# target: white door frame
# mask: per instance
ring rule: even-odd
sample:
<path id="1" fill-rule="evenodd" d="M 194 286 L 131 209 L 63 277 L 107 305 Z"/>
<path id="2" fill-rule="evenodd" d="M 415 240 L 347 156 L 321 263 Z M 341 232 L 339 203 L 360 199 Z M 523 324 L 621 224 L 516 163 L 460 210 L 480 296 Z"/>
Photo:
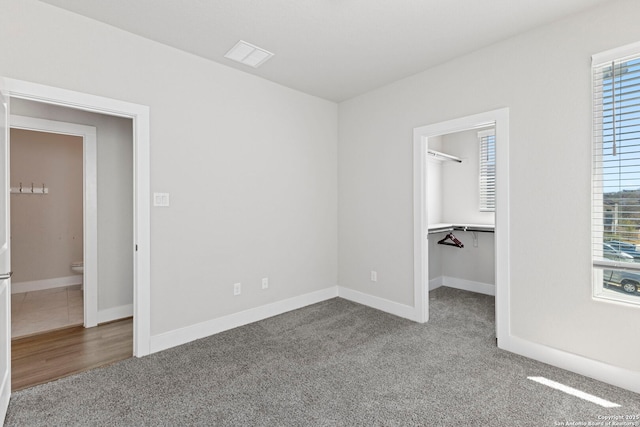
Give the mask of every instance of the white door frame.
<path id="1" fill-rule="evenodd" d="M 2 270 L 0 274 L 8 273 L 10 269 L 10 230 L 9 223 L 10 219 L 9 174 L 9 126 L 8 115 L 10 99 L 6 93 L 4 81 L 0 76 L 0 140 L 2 144 L 0 151 L 0 181 L 2 188 L 1 197 L 3 201 L 2 214 L 6 215 L 0 222 L 0 263 Z M 8 277 L 0 279 L 0 341 L 2 342 L 0 350 L 0 421 L 4 421 L 11 394 L 11 311 L 11 273 Z"/>
<path id="2" fill-rule="evenodd" d="M 48 120 L 18 115 L 10 115 L 10 128 L 83 137 L 83 251 L 84 271 L 83 285 L 84 327 L 96 327 L 98 323 L 98 295 L 97 254 L 98 250 L 97 221 L 97 139 L 95 127 L 65 122 Z"/>
<path id="3" fill-rule="evenodd" d="M 414 290 L 414 303 L 416 311 L 416 317 L 419 322 L 426 322 L 429 318 L 428 294 L 429 290 L 428 263 L 428 246 L 427 179 L 427 159 L 428 139 L 436 136 L 473 129 L 495 123 L 496 135 L 496 212 L 495 239 L 496 255 L 495 260 L 496 282 L 496 332 L 499 346 L 508 342 L 510 328 L 509 309 L 509 241 L 509 230 L 510 218 L 508 201 L 509 193 L 509 108 L 500 109 L 425 126 L 414 128 Z"/>
<path id="4" fill-rule="evenodd" d="M 139 357 L 150 354 L 150 202 L 150 151 L 149 128 L 149 107 L 124 101 L 18 80 L 5 78 L 5 89 L 10 97 L 17 98 L 120 117 L 131 118 L 133 122 L 134 178 L 134 255 L 134 305 L 133 355 Z"/>

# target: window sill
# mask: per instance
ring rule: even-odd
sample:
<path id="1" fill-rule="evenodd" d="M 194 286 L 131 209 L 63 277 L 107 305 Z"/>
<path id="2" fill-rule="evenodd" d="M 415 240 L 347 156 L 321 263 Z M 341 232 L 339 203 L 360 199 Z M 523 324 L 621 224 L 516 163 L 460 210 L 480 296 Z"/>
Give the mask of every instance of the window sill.
<path id="1" fill-rule="evenodd" d="M 623 304 L 627 306 L 631 305 L 637 308 L 640 306 L 640 293 L 633 294 L 625 293 L 621 290 L 619 290 L 612 288 L 604 288 L 594 290 L 593 298 L 598 301 L 613 303 Z"/>

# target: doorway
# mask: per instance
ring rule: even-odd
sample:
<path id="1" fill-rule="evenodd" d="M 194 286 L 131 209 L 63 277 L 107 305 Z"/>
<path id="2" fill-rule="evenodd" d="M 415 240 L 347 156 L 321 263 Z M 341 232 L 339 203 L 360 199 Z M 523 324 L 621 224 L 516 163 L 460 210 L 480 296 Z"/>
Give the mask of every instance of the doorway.
<path id="1" fill-rule="evenodd" d="M 27 191 L 12 195 L 12 242 L 14 281 L 12 300 L 13 304 L 11 356 L 12 360 L 12 390 L 26 387 L 132 356 L 133 272 L 133 128 L 131 119 L 111 116 L 19 99 L 13 99 L 10 110 L 21 115 L 11 115 L 11 143 L 12 187 L 18 187 L 18 181 L 35 177 L 44 183 L 40 195 Z M 85 261 L 87 277 L 85 301 L 89 309 L 83 327 L 71 327 L 70 323 L 83 314 L 77 299 L 82 303 L 83 290 L 56 286 L 76 277 L 58 277 L 70 271 L 73 260 Z M 52 280 L 23 281 L 26 275 L 42 276 L 44 263 L 33 259 L 39 249 L 41 253 L 39 258 L 49 258 L 49 273 L 57 273 Z M 80 142 L 80 148 L 66 151 L 67 157 L 57 152 L 60 144 L 73 145 Z M 38 239 L 40 248 L 31 245 L 31 252 L 25 251 L 24 242 Z M 36 330 L 32 336 L 24 336 L 24 329 L 42 327 L 49 330 Z M 83 234 L 86 238 L 86 251 L 82 255 L 82 241 Z M 88 340 L 96 351 L 90 352 L 85 348 Z M 121 320 L 118 328 L 112 329 L 113 321 Z M 107 331 L 112 337 L 108 340 L 101 340 Z M 36 375 L 30 367 L 40 365 Z M 64 361 L 57 359 L 61 353 L 66 355 Z M 48 289 L 33 289 L 35 284 Z M 58 256 L 50 256 L 50 248 Z M 25 213 L 25 203 L 31 203 Z"/>
<path id="2" fill-rule="evenodd" d="M 429 169 L 430 146 L 435 146 L 434 141 L 445 135 L 456 134 L 467 131 L 493 128 L 495 133 L 495 151 L 496 155 L 495 168 L 495 223 L 494 230 L 478 229 L 473 231 L 480 234 L 489 231 L 495 231 L 494 256 L 496 308 L 495 310 L 496 332 L 499 347 L 502 338 L 507 338 L 509 329 L 508 283 L 509 271 L 509 235 L 508 186 L 509 110 L 504 108 L 422 127 L 414 128 L 414 297 L 418 320 L 425 323 L 429 318 L 429 234 L 430 224 L 432 230 L 438 218 L 430 218 L 430 197 L 429 179 L 434 171 Z M 443 224 L 438 225 L 452 226 L 465 224 Z M 474 246 L 478 240 L 477 234 L 473 239 Z"/>
<path id="3" fill-rule="evenodd" d="M 145 106 L 98 96 L 38 84 L 12 79 L 4 79 L 3 91 L 11 100 L 18 99 L 32 101 L 84 111 L 94 112 L 111 116 L 129 118 L 133 123 L 133 147 L 134 165 L 133 169 L 134 193 L 134 219 L 133 264 L 134 271 L 133 308 L 134 321 L 133 330 L 133 356 L 141 357 L 150 353 L 150 199 L 149 107 Z M 2 345 L 11 346 L 8 341 Z"/>
<path id="4" fill-rule="evenodd" d="M 73 259 L 69 265 L 50 265 L 50 275 L 52 279 L 31 281 L 19 283 L 20 276 L 13 278 L 12 285 L 13 302 L 21 305 L 29 296 L 37 300 L 52 289 L 62 292 L 46 302 L 55 305 L 53 299 L 60 300 L 55 308 L 62 309 L 64 287 L 71 285 L 67 290 L 68 323 L 74 323 L 81 314 L 81 323 L 86 327 L 96 326 L 98 322 L 97 231 L 97 166 L 96 127 L 66 122 L 48 120 L 18 115 L 11 115 L 10 121 L 11 132 L 25 132 L 29 135 L 25 141 L 33 141 L 33 137 L 48 142 L 53 138 L 67 140 L 72 137 L 81 141 L 80 211 L 81 217 L 72 222 L 65 218 L 58 218 L 67 228 L 78 228 L 79 221 L 82 230 L 75 230 L 75 236 L 67 236 L 67 243 L 76 247 Z M 67 189 L 48 188 L 43 181 L 40 195 L 30 193 L 29 183 L 25 184 L 25 190 L 14 186 L 15 202 L 30 203 L 41 202 L 29 197 L 47 197 L 47 207 L 56 211 L 56 203 L 63 209 L 69 209 L 69 203 L 78 201 L 67 197 L 60 199 L 60 193 L 67 192 Z M 65 239 L 63 230 L 57 234 L 51 228 L 56 226 L 44 212 L 35 212 L 41 218 L 33 218 L 34 213 L 20 229 L 21 235 L 30 234 L 31 227 L 36 228 L 39 221 L 45 222 L 50 236 L 49 243 L 59 250 L 60 241 Z M 50 329 L 61 326 L 64 321 L 63 310 L 57 310 L 59 315 L 54 321 L 50 315 L 41 316 L 43 320 L 51 320 Z M 31 256 L 31 248 L 27 247 L 21 251 L 25 270 L 37 260 L 27 258 Z M 71 263 L 82 262 L 82 272 L 72 271 Z M 40 326 L 30 320 L 28 324 L 32 325 L 27 331 L 36 331 Z M 11 309 L 15 313 L 23 308 L 14 304 Z M 60 185 L 78 185 L 78 183 L 60 181 Z M 21 294 L 24 300 L 16 301 L 16 294 Z M 13 228 L 20 219 L 13 218 L 12 223 Z M 79 242 L 72 242 L 78 239 L 78 231 L 82 233 Z M 78 297 L 83 307 L 76 307 Z M 21 325 L 12 325 L 13 330 L 19 329 Z M 23 165 L 30 163 L 28 159 L 24 159 Z M 14 203 L 11 209 L 15 211 L 16 207 Z M 57 200 L 52 206 L 51 199 Z M 39 230 L 41 240 L 43 230 Z M 68 252 L 69 248 L 65 246 L 64 250 Z M 78 256 L 78 248 L 82 249 Z M 51 274 L 56 270 L 59 274 Z M 73 269 L 78 270 L 77 264 Z"/>
<path id="5" fill-rule="evenodd" d="M 12 294 L 12 340 L 19 337 L 83 323 L 82 275 L 75 272 L 81 268 L 83 257 L 83 154 L 81 137 L 12 128 L 10 132 L 11 210 Z"/>

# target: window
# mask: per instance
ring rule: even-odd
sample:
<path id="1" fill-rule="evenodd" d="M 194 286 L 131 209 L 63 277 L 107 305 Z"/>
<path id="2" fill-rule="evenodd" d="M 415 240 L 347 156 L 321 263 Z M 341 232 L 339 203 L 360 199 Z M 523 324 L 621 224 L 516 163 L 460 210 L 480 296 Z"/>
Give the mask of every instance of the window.
<path id="1" fill-rule="evenodd" d="M 594 277 L 594 295 L 598 297 L 640 304 L 640 194 L 640 43 L 593 56 L 593 183 L 592 234 Z"/>
<path id="2" fill-rule="evenodd" d="M 496 166 L 495 137 L 495 129 L 477 132 L 480 143 L 480 175 L 479 179 L 480 187 L 479 189 L 480 201 L 479 211 L 495 212 L 495 188 Z"/>

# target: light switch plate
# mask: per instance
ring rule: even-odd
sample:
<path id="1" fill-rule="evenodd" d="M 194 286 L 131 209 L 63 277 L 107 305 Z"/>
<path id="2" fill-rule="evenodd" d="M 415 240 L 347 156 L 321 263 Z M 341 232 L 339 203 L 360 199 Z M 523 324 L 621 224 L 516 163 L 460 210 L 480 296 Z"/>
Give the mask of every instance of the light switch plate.
<path id="1" fill-rule="evenodd" d="M 153 198 L 153 206 L 158 207 L 168 207 L 170 204 L 169 193 L 154 193 Z"/>

